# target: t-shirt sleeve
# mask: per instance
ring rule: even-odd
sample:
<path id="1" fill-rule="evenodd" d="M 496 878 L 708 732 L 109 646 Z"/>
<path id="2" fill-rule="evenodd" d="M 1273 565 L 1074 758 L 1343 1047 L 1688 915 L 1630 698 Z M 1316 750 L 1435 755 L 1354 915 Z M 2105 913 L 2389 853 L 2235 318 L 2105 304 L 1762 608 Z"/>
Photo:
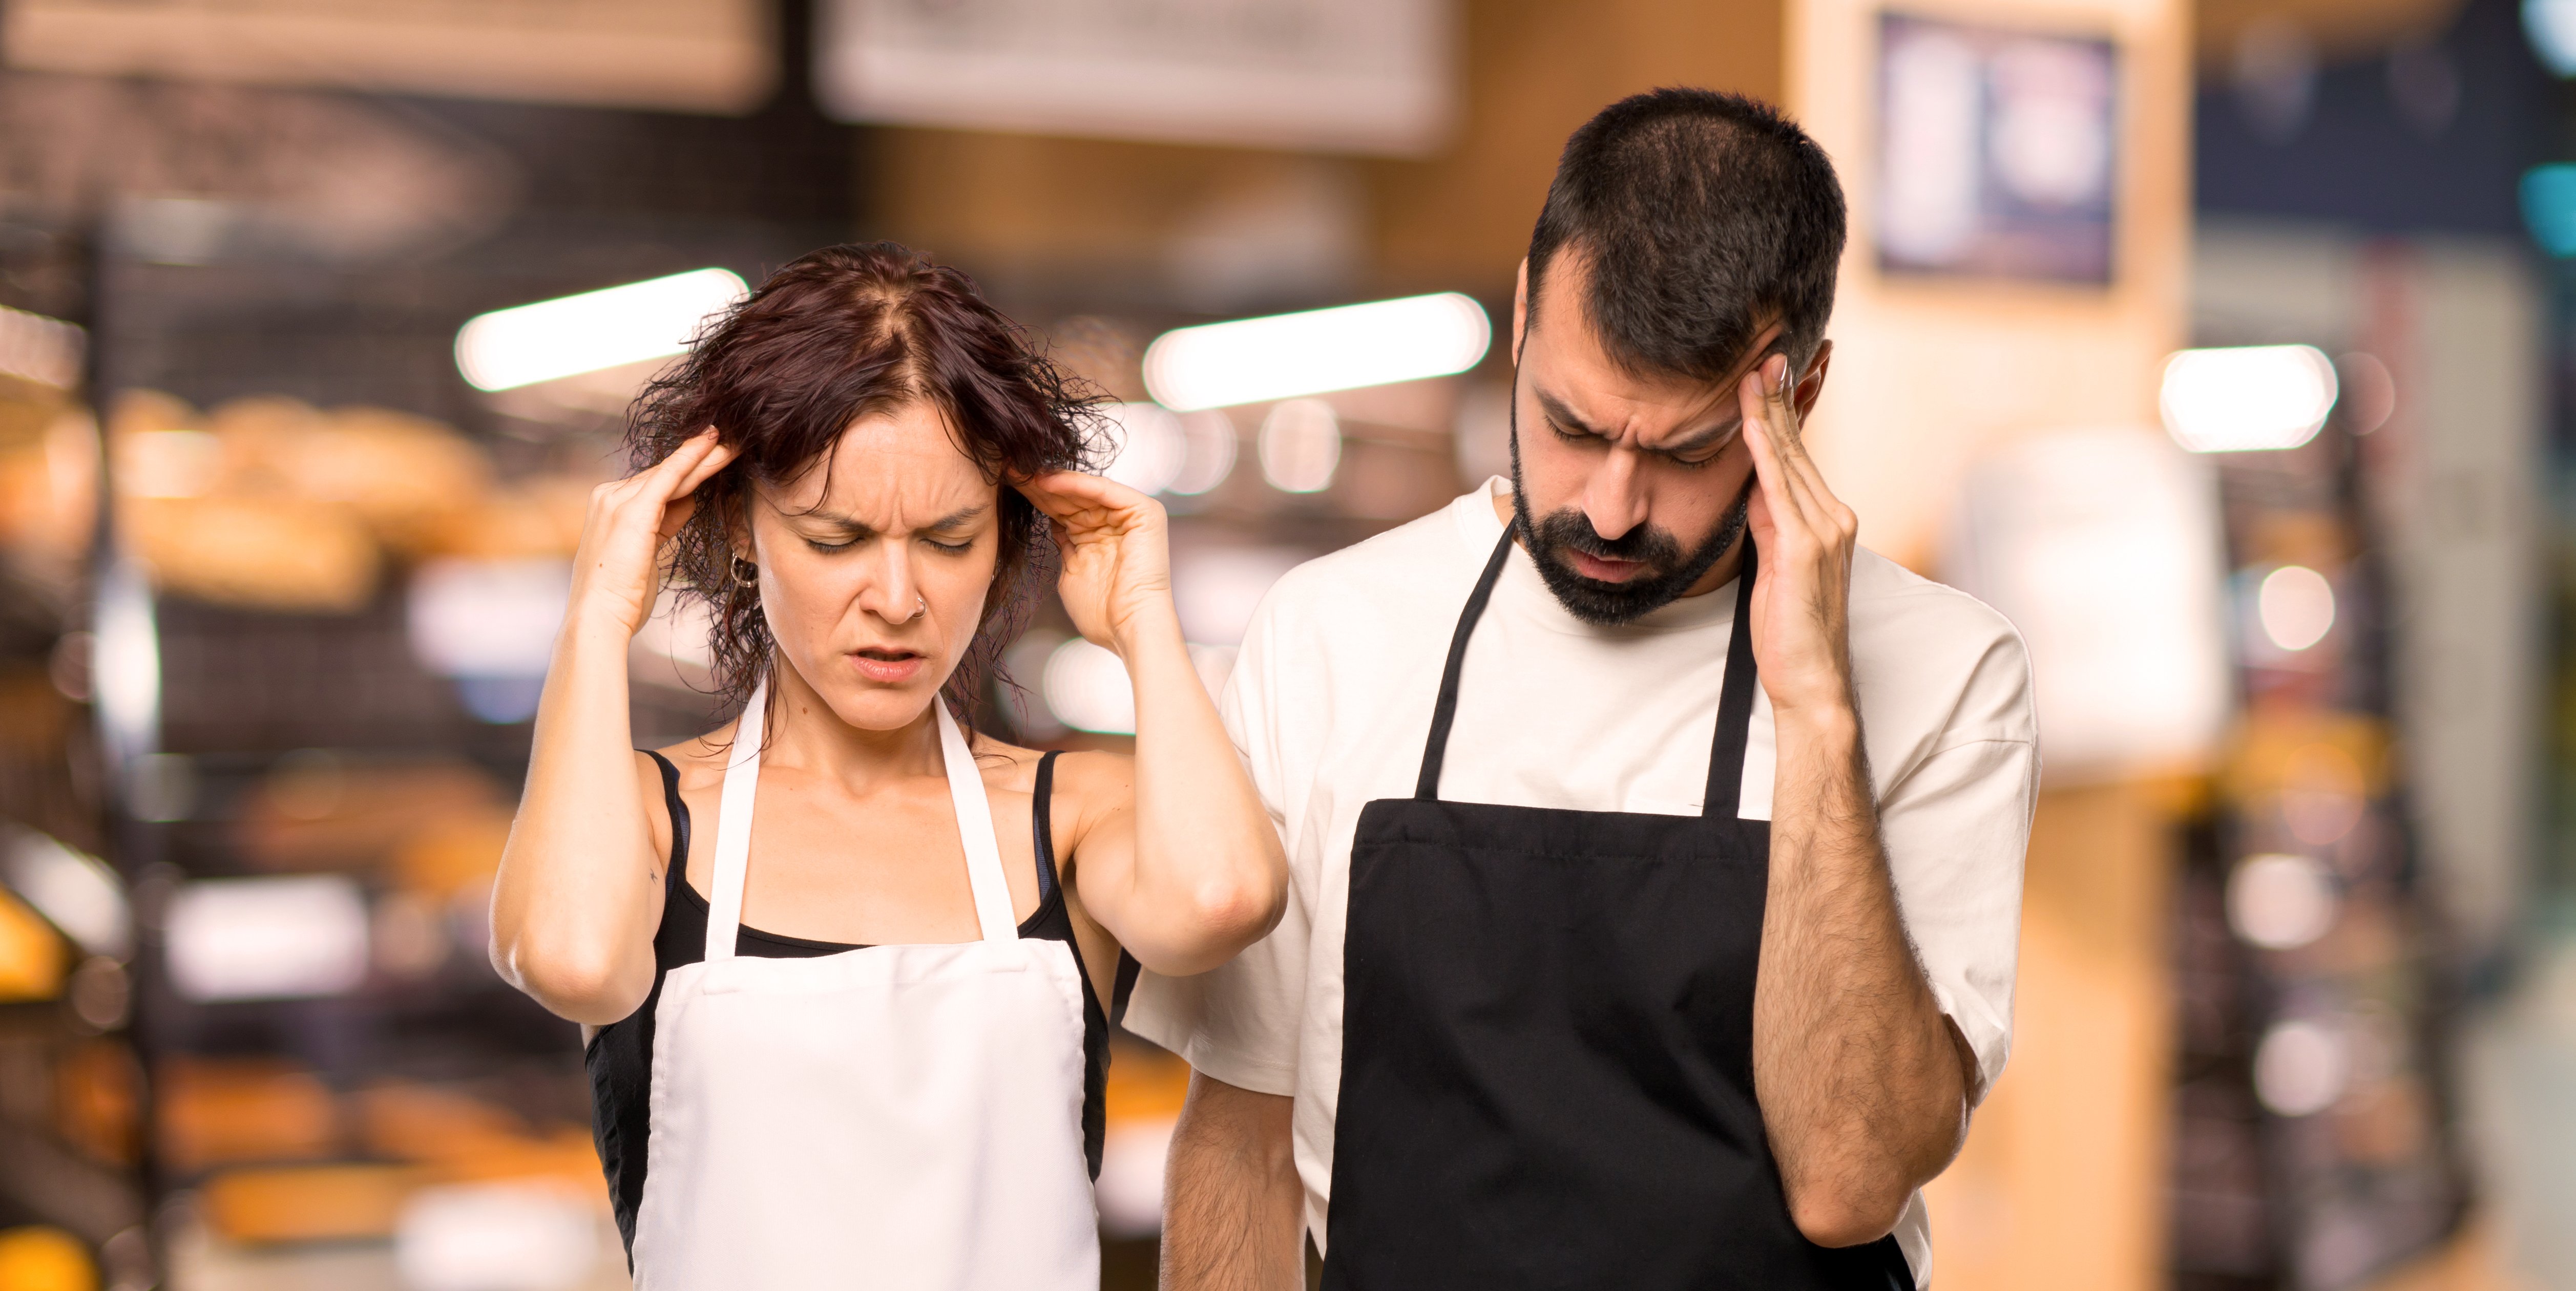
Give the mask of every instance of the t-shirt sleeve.
<path id="1" fill-rule="evenodd" d="M 1123 1022 L 1127 1029 L 1179 1055 L 1197 1071 L 1239 1088 L 1285 1096 L 1294 1094 L 1311 925 L 1308 876 L 1292 873 L 1282 921 L 1270 934 L 1218 969 L 1183 979 L 1142 972 Z M 1280 723 L 1278 668 L 1283 654 L 1273 641 L 1275 591 L 1256 613 L 1219 701 L 1220 715 L 1274 826 L 1286 834 L 1292 781 Z"/>
<path id="2" fill-rule="evenodd" d="M 1881 826 L 1899 902 L 1939 1007 L 1954 1021 L 1978 1058 L 1980 1099 L 2001 1073 L 2009 1053 L 2018 945 L 2022 870 L 2036 785 L 2037 749 L 2028 741 L 1978 740 L 1945 748 L 1926 759 L 1882 809 Z"/>
<path id="3" fill-rule="evenodd" d="M 1974 1096 L 1980 1100 L 2004 1069 L 2010 1048 L 2024 865 L 2040 770 L 2026 661 L 2017 638 L 2010 638 L 1976 669 L 1959 715 L 1939 743 L 1887 791 L 1880 805 L 1881 833 L 1902 915 L 1940 1008 L 1956 1025 L 1976 1055 L 1980 1076 Z"/>

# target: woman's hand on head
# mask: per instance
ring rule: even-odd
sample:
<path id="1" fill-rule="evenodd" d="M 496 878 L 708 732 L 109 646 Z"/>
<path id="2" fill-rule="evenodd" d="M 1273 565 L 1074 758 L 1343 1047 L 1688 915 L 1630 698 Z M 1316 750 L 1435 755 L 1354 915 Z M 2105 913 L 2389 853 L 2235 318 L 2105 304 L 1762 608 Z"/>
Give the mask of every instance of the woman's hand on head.
<path id="1" fill-rule="evenodd" d="M 1049 520 L 1063 560 L 1058 592 L 1076 629 L 1089 641 L 1126 654 L 1140 632 L 1178 629 L 1172 602 L 1166 513 L 1159 503 L 1139 491 L 1098 476 L 1060 470 L 1015 485 Z"/>
<path id="2" fill-rule="evenodd" d="M 618 626 L 630 635 L 640 629 L 656 597 L 659 548 L 689 520 L 696 507 L 695 489 L 735 459 L 736 449 L 719 444 L 712 426 L 682 443 L 661 462 L 628 478 L 601 484 L 592 493 L 576 557 L 570 605 L 573 619 Z"/>

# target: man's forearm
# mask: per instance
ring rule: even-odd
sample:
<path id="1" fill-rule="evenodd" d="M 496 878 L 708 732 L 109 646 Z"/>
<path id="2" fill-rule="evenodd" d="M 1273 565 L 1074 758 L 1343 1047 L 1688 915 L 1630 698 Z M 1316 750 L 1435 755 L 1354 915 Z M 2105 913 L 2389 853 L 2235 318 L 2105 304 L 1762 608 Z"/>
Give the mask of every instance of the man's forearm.
<path id="1" fill-rule="evenodd" d="M 1303 1291 L 1304 1275 L 1301 1213 L 1303 1197 L 1294 1162 L 1291 1125 L 1292 1099 L 1244 1090 L 1196 1073 L 1168 1159 L 1160 1269 L 1161 1291 Z"/>
<path id="2" fill-rule="evenodd" d="M 1768 890 L 1754 1010 L 1754 1070 L 1758 1097 L 1793 1216 L 1812 1241 L 1838 1246 L 1873 1240 L 1891 1228 L 1910 1194 L 1949 1162 L 1964 1132 L 1966 1077 L 1952 1027 L 1939 1010 L 1903 926 L 1883 851 L 1857 716 L 1847 709 L 1820 715 L 1784 715 L 1780 723 Z"/>

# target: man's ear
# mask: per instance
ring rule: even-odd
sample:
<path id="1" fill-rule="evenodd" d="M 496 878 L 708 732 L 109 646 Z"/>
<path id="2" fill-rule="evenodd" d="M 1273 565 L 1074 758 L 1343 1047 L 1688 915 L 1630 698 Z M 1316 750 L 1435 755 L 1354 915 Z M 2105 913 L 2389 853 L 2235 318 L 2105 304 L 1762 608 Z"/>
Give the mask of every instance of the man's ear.
<path id="1" fill-rule="evenodd" d="M 1801 376 L 1795 394 L 1795 413 L 1801 424 L 1809 417 L 1821 393 L 1829 370 L 1834 343 L 1828 338 L 1820 343 L 1806 373 Z"/>
<path id="2" fill-rule="evenodd" d="M 1528 297 L 1529 263 L 1525 256 L 1517 271 L 1513 311 L 1511 356 L 1516 367 L 1525 334 L 1528 312 Z"/>

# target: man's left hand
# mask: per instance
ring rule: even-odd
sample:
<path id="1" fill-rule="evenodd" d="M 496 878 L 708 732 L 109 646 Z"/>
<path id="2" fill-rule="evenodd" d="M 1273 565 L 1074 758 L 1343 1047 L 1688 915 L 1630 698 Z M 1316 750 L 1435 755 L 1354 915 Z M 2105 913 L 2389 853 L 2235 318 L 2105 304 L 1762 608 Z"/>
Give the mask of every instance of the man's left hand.
<path id="1" fill-rule="evenodd" d="M 1773 354 L 1740 382 L 1744 435 L 1754 461 L 1758 485 L 1747 509 L 1747 526 L 1760 555 L 1752 608 L 1753 647 L 1762 683 L 1779 717 L 1853 711 L 1848 641 L 1849 592 L 1857 529 L 1856 515 L 1832 493 L 1803 444 L 1788 357 Z"/>

